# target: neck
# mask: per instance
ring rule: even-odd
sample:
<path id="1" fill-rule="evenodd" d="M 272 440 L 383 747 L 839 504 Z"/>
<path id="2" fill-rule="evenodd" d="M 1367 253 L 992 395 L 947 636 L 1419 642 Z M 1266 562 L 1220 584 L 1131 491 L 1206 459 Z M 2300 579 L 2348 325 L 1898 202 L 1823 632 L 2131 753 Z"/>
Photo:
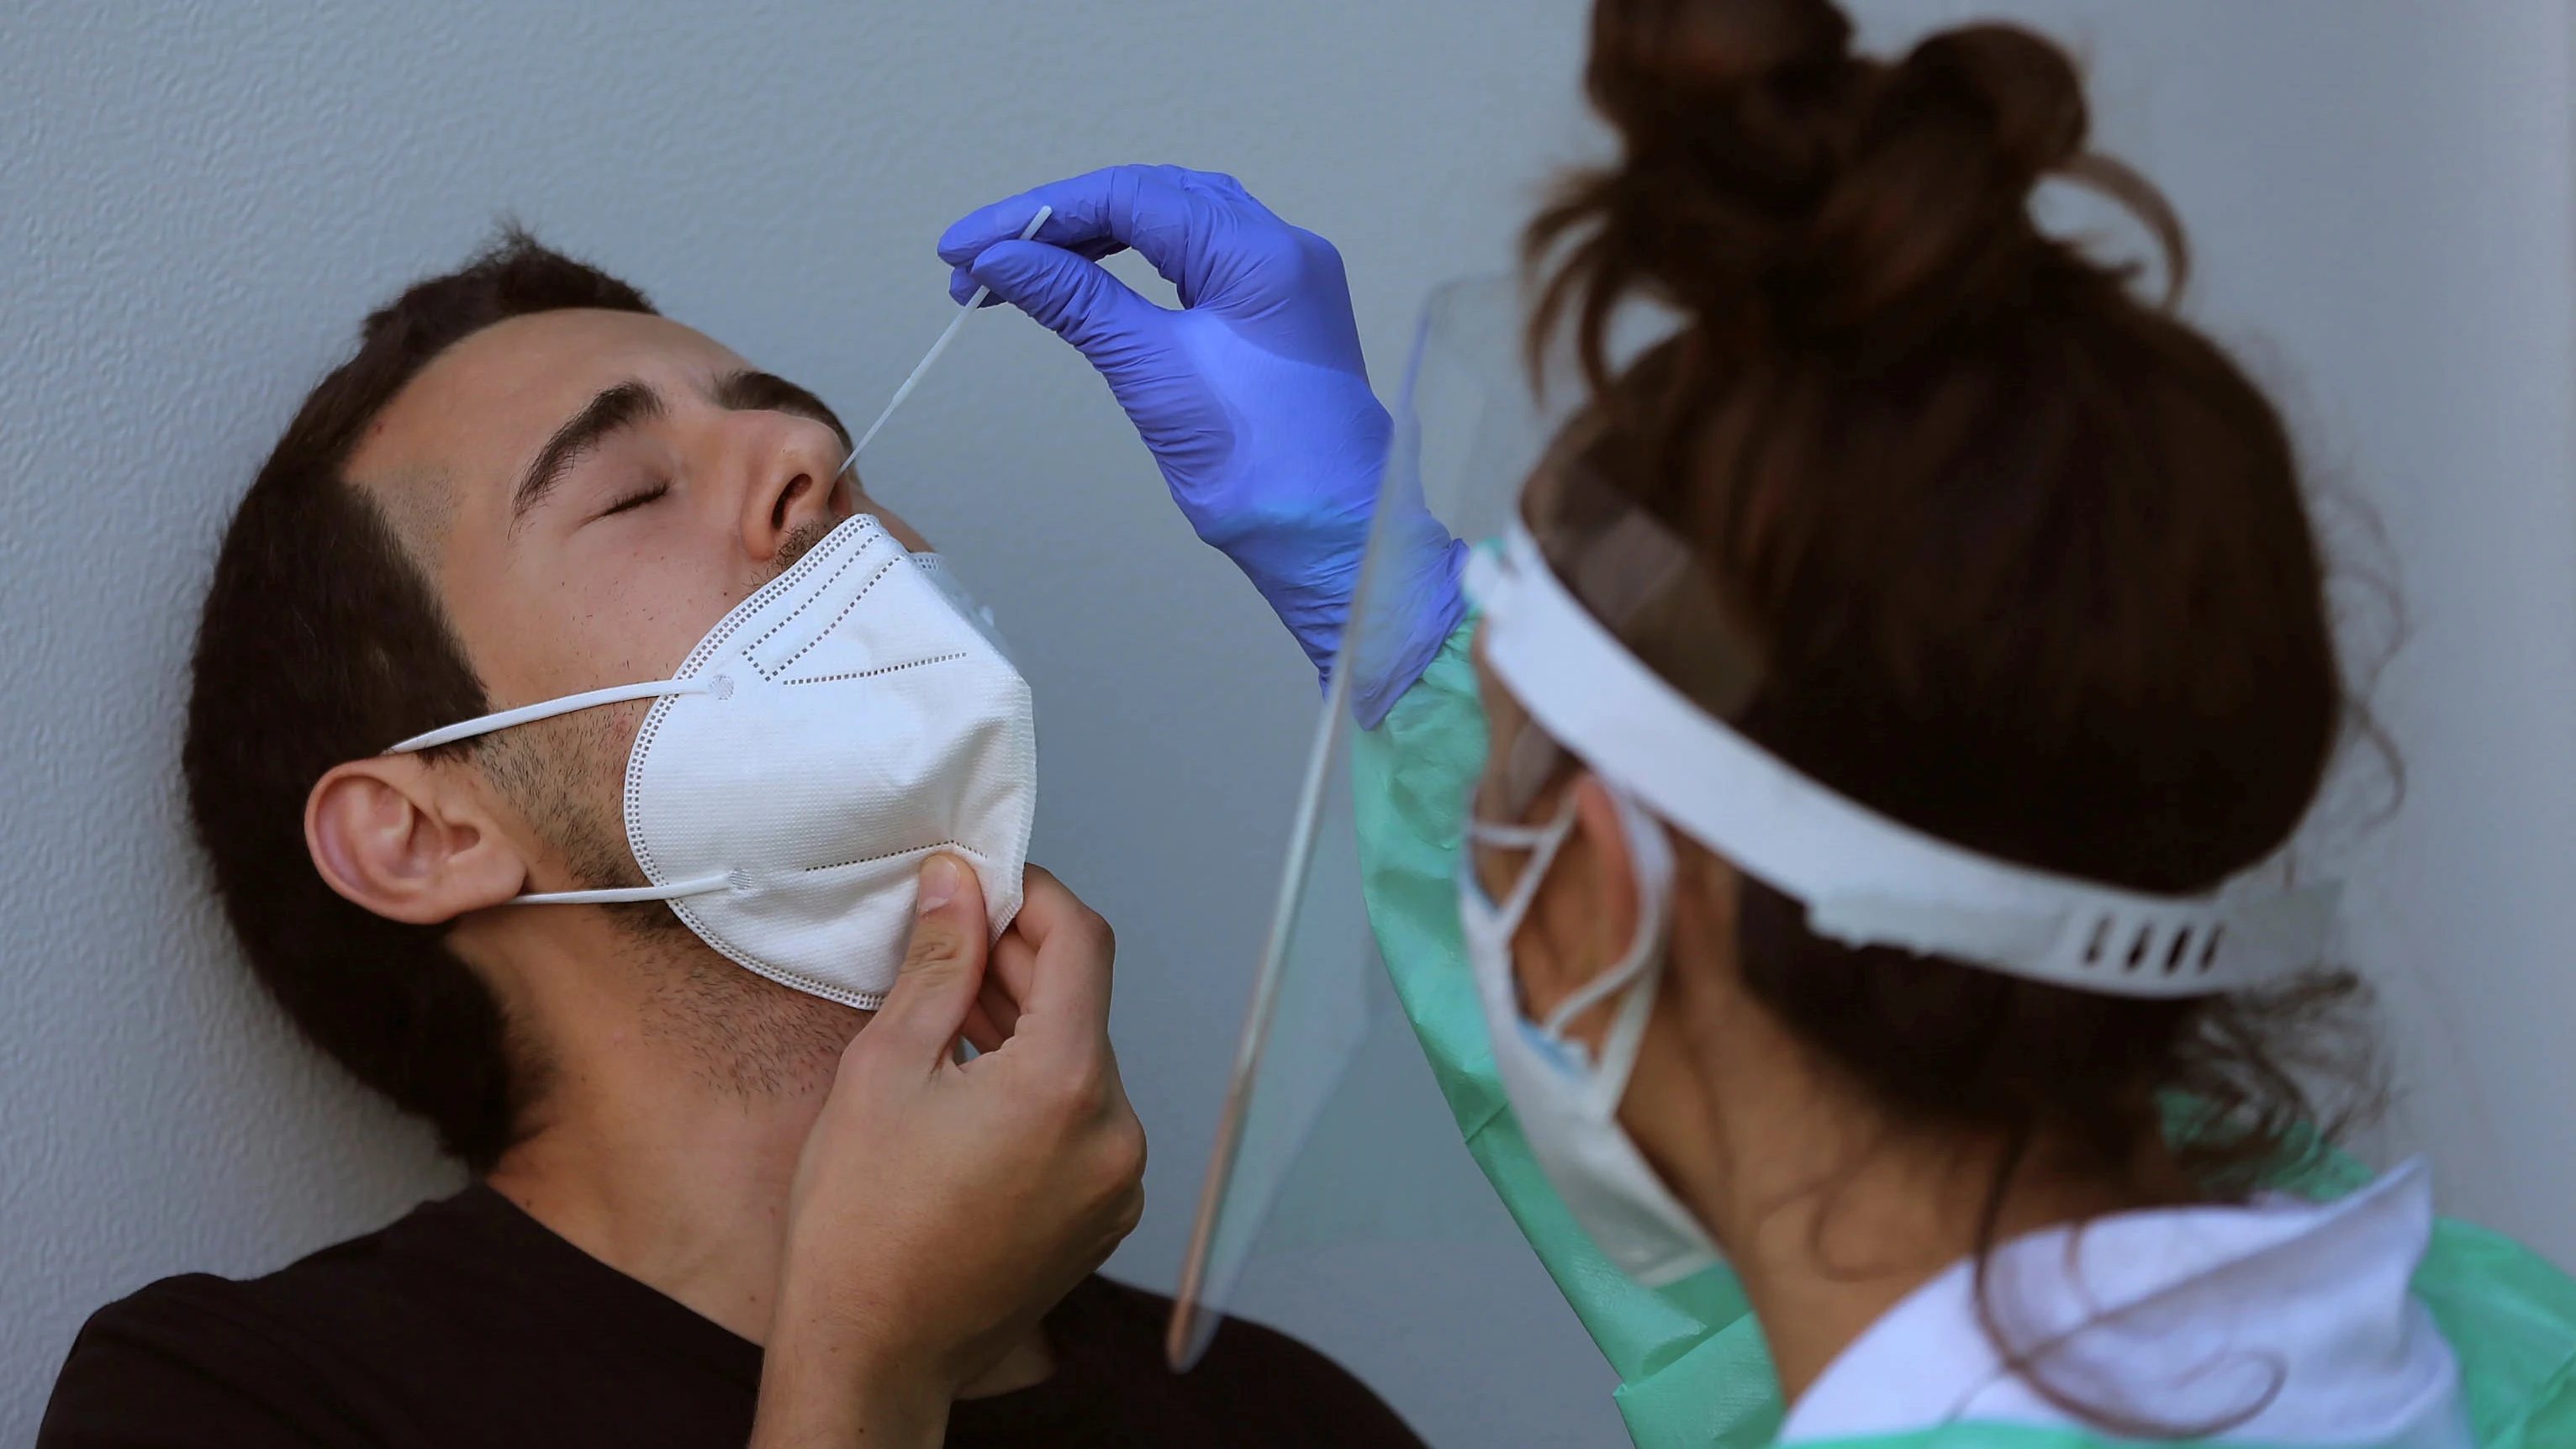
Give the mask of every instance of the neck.
<path id="1" fill-rule="evenodd" d="M 782 1261 L 785 1204 L 803 1136 L 821 1106 L 821 1093 L 761 1103 L 725 1102 L 653 1090 L 650 1081 L 628 1079 L 642 1093 L 624 1102 L 605 1101 L 619 1074 L 587 1074 L 581 1089 L 560 1089 L 543 1103 L 544 1126 L 506 1154 L 487 1179 L 491 1186 L 574 1246 L 756 1344 L 767 1341 Z"/>
<path id="2" fill-rule="evenodd" d="M 1764 1331 L 1787 1401 L 1794 1403 L 1842 1351 L 1919 1286 L 1984 1247 L 2060 1224 L 2190 1195 L 2159 1142 L 2119 1185 L 2062 1170 L 2063 1156 L 2044 1138 L 2016 1156 L 2001 1136 L 1900 1124 L 1818 1056 L 1746 992 L 1730 969 L 1671 969 L 1621 1114 L 1657 1166 L 1726 1254 Z M 1676 901 L 1675 961 L 1732 937 L 1731 920 L 1684 900 Z"/>
<path id="3" fill-rule="evenodd" d="M 527 1110 L 528 1135 L 506 1152 L 486 1179 L 490 1186 L 580 1250 L 758 1345 L 769 1338 L 783 1269 L 787 1203 L 803 1146 L 831 1089 L 841 1052 L 868 1014 L 776 985 L 724 960 L 684 933 L 635 937 L 581 909 L 510 922 L 512 950 L 495 954 L 459 927 L 458 945 L 502 990 L 514 1033 L 544 1044 L 539 1097 Z M 967 1389 L 970 1398 L 1044 1380 L 1053 1364 L 1039 1333 Z"/>
<path id="4" fill-rule="evenodd" d="M 2033 1161 L 2008 1165 L 2001 1140 L 1963 1135 L 1900 1135 L 1885 1126 L 1861 1131 L 1855 1119 L 1828 1121 L 1784 1111 L 1765 1123 L 1732 1123 L 1748 1152 L 1772 1155 L 1737 1185 L 1695 1204 L 1734 1264 L 1773 1353 L 1786 1402 L 1794 1403 L 1852 1343 L 1926 1282 L 1983 1249 L 2044 1228 L 2135 1206 L 2101 1185 L 2050 1172 Z M 2010 1167 L 2013 1176 L 1997 1201 L 1997 1177 Z"/>
<path id="5" fill-rule="evenodd" d="M 723 960 L 680 964 L 666 957 L 704 950 L 692 938 L 657 951 L 611 950 L 611 963 L 552 960 L 506 974 L 535 988 L 513 993 L 513 1021 L 547 1046 L 540 1094 L 527 1113 L 532 1130 L 492 1168 L 489 1184 L 570 1244 L 759 1344 L 768 1340 L 796 1160 L 831 1088 L 837 1054 L 867 1017 L 820 999 L 798 999 Z M 731 999 L 707 999 L 718 972 L 740 975 Z M 725 1060 L 746 1050 L 761 1053 L 757 1064 Z"/>

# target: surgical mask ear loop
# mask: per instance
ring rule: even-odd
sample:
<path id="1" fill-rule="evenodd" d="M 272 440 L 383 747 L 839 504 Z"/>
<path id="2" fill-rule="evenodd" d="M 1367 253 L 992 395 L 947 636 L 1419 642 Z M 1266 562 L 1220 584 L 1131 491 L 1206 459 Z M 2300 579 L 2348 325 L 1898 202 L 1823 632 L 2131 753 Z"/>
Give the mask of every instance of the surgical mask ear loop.
<path id="1" fill-rule="evenodd" d="M 1655 963 L 1661 950 L 1672 872 L 1670 848 L 1657 821 L 1622 793 L 1612 788 L 1609 793 L 1630 847 L 1632 876 L 1639 893 L 1638 923 L 1629 948 L 1619 961 L 1576 990 L 1538 1025 L 1552 1036 L 1559 1036 L 1570 1023 L 1635 980 Z"/>
<path id="2" fill-rule="evenodd" d="M 1576 823 L 1575 801 L 1570 791 L 1555 817 L 1542 825 L 1488 823 L 1469 818 L 1468 834 L 1475 841 L 1500 848 L 1530 850 L 1532 854 L 1504 900 L 1493 906 L 1498 930 L 1507 936 L 1516 932 L 1554 860 Z M 1475 879 L 1470 861 L 1468 879 Z"/>
<path id="3" fill-rule="evenodd" d="M 1563 1034 L 1572 1022 L 1624 989 L 1631 989 L 1598 1054 L 1596 1086 L 1614 1101 L 1623 1090 L 1657 994 L 1647 984 L 1660 977 L 1673 867 L 1671 848 L 1659 821 L 1621 791 L 1605 784 L 1629 844 L 1632 873 L 1640 896 L 1637 927 L 1627 952 L 1616 962 L 1560 1002 L 1543 1022 L 1524 1022 L 1562 1050 L 1582 1060 L 1593 1056 Z M 1508 825 L 1469 820 L 1468 833 L 1477 842 L 1505 848 L 1525 848 L 1534 851 L 1505 900 L 1493 907 L 1494 928 L 1505 940 L 1516 933 L 1576 822 L 1576 800 L 1570 791 L 1556 815 L 1544 825 Z"/>
<path id="4" fill-rule="evenodd" d="M 469 719 L 403 740 L 384 751 L 388 754 L 412 753 L 590 708 L 648 698 L 714 692 L 710 681 L 690 679 L 651 681 L 594 690 Z"/>
<path id="5" fill-rule="evenodd" d="M 718 692 L 713 680 L 675 679 L 609 687 L 477 717 L 406 739 L 385 751 L 389 754 L 411 753 L 586 709 L 649 698 Z M 718 874 L 654 886 L 527 894 L 511 898 L 511 904 L 605 904 L 669 900 L 731 888 L 736 883 L 730 874 Z"/>
<path id="6" fill-rule="evenodd" d="M 1632 875 L 1639 892 L 1638 925 L 1627 954 L 1556 1008 L 1541 1029 L 1569 1053 L 1584 1056 L 1581 1046 L 1563 1036 L 1566 1026 L 1622 988 L 1627 992 L 1602 1043 L 1588 1085 L 1592 1109 L 1603 1117 L 1614 1117 L 1630 1078 L 1668 966 L 1666 933 L 1674 866 L 1670 845 L 1660 821 L 1614 787 L 1610 793 L 1631 847 Z"/>
<path id="7" fill-rule="evenodd" d="M 597 889 L 523 894 L 510 899 L 507 904 L 608 904 L 664 901 L 714 893 L 743 884 L 731 872 L 697 877 L 660 886 Z"/>

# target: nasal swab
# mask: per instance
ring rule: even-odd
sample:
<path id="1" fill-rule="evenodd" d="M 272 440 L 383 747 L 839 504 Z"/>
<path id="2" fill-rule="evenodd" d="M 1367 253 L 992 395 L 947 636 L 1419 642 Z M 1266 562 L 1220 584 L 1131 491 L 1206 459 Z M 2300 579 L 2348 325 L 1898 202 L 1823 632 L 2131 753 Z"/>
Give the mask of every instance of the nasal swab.
<path id="1" fill-rule="evenodd" d="M 838 470 L 846 472 L 913 390 L 951 342 L 965 323 L 981 306 L 990 294 L 990 287 L 979 285 L 972 296 L 897 390 L 875 422 L 860 438 Z M 1029 241 L 1052 214 L 1052 205 L 1042 205 L 1019 235 L 1018 240 Z"/>

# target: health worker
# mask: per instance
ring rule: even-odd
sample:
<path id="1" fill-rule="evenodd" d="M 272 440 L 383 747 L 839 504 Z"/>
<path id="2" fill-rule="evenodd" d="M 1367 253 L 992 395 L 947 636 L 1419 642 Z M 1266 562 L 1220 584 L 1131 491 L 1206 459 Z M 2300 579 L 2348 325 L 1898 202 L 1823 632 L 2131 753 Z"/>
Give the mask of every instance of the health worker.
<path id="1" fill-rule="evenodd" d="M 1622 1379 L 1619 1403 L 1638 1444 L 2082 1445 L 2180 1441 L 2373 1449 L 2576 1445 L 2576 1285 L 2517 1244 L 2437 1215 L 2423 1162 L 2373 1176 L 2331 1145 L 2358 985 L 2327 962 L 2334 898 L 2287 850 L 2352 724 L 2294 449 L 2277 410 L 2230 357 L 2119 268 L 2034 224 L 2033 188 L 2056 177 L 2107 193 L 2160 239 L 2173 283 L 2186 266 L 2181 231 L 2146 181 L 2086 149 L 2087 101 L 2067 55 L 2025 30 L 1988 24 L 1938 32 L 1895 61 L 1856 55 L 1847 16 L 1824 0 L 1598 0 L 1587 86 L 1623 145 L 1616 162 L 1571 178 L 1527 230 L 1527 327 L 1504 337 L 1502 372 L 1571 357 L 1571 407 L 1527 395 L 1544 446 L 1487 485 L 1517 493 L 1501 535 L 1471 550 L 1402 489 L 1375 519 L 1393 425 L 1369 387 L 1338 254 L 1219 174 L 1120 166 L 996 202 L 942 238 L 960 300 L 981 285 L 1057 332 L 1099 367 L 1200 536 L 1232 557 L 1322 670 L 1335 667 L 1365 571 L 1372 647 L 1347 662 L 1367 898 L 1381 952 L 1473 1152 Z M 1178 288 L 1177 311 L 1145 302 L 1096 263 L 1132 246 Z M 1480 334 L 1435 306 L 1420 370 Z"/>

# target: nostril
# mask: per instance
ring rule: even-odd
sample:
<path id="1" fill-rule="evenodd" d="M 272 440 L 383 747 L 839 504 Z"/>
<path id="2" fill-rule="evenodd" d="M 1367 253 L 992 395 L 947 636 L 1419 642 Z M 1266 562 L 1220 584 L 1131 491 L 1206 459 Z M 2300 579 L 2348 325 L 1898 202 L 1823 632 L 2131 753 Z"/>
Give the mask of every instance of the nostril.
<path id="1" fill-rule="evenodd" d="M 780 492 L 774 504 L 770 521 L 772 530 L 783 530 L 786 526 L 788 512 L 797 500 L 812 488 L 811 475 L 799 474 Z"/>

